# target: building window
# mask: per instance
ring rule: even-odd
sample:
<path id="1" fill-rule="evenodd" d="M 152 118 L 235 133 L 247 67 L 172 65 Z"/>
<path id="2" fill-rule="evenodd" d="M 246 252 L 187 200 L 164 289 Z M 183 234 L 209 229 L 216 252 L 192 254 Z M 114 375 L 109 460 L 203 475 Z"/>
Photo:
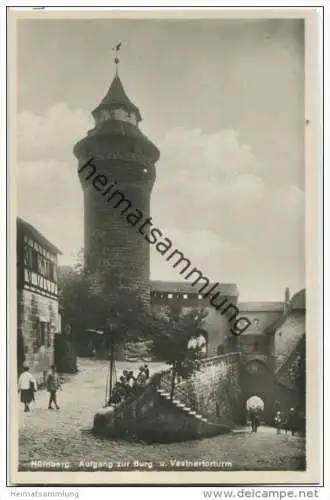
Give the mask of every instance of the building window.
<path id="1" fill-rule="evenodd" d="M 183 299 L 188 299 L 188 295 L 187 294 L 183 294 Z"/>
<path id="2" fill-rule="evenodd" d="M 204 297 L 203 296 L 199 294 L 198 297 L 199 301 L 200 300 Z"/>
<path id="3" fill-rule="evenodd" d="M 260 343 L 257 341 L 255 341 L 253 345 L 253 352 L 259 352 L 260 350 Z"/>
<path id="4" fill-rule="evenodd" d="M 37 272 L 38 270 L 38 255 L 36 251 L 30 247 L 29 246 L 29 250 L 31 254 L 30 261 L 31 259 L 31 269 L 33 272 Z"/>
<path id="5" fill-rule="evenodd" d="M 32 268 L 31 270 L 48 279 L 55 282 L 57 281 L 56 276 L 56 265 L 48 259 L 36 251 L 31 249 L 33 253 L 32 256 Z"/>
<path id="6" fill-rule="evenodd" d="M 25 263 L 27 268 L 32 269 L 33 264 L 33 260 L 32 254 L 33 250 L 30 246 L 26 246 L 25 249 L 25 258 L 26 262 Z"/>
<path id="7" fill-rule="evenodd" d="M 40 347 L 37 340 L 33 342 L 32 347 L 33 354 L 38 353 Z"/>
<path id="8" fill-rule="evenodd" d="M 33 343 L 33 352 L 36 353 L 40 348 L 42 344 L 41 333 L 41 326 L 40 322 L 38 318 L 36 318 L 35 325 L 35 329 L 36 333 L 35 340 Z"/>
<path id="9" fill-rule="evenodd" d="M 44 346 L 49 347 L 50 345 L 50 323 L 48 322 L 40 322 L 40 340 L 41 346 Z"/>
<path id="10" fill-rule="evenodd" d="M 52 261 L 50 264 L 50 277 L 51 281 L 55 282 L 56 284 L 57 280 L 56 266 Z"/>
<path id="11" fill-rule="evenodd" d="M 35 340 L 33 343 L 33 352 L 36 353 L 39 351 L 42 346 L 49 347 L 51 342 L 50 343 L 51 338 L 50 331 L 50 324 L 49 322 L 41 321 L 37 317 L 35 324 Z"/>
<path id="12" fill-rule="evenodd" d="M 173 298 L 173 294 L 168 294 L 168 298 L 171 299 Z"/>

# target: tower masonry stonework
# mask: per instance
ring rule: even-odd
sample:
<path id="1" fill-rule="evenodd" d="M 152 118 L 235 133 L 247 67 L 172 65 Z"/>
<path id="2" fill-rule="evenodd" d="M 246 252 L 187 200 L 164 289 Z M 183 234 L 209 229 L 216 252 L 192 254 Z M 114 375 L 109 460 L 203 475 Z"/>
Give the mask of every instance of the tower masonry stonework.
<path id="1" fill-rule="evenodd" d="M 127 214 L 139 211 L 146 220 L 150 215 L 150 197 L 156 174 L 155 164 L 159 158 L 159 151 L 138 128 L 142 118 L 139 110 L 127 96 L 117 73 L 105 97 L 92 113 L 95 123 L 94 128 L 87 133 L 86 137 L 77 143 L 74 148 L 74 153 L 78 160 L 78 173 L 84 193 L 84 236 L 85 256 L 94 272 L 112 274 L 124 279 L 128 286 L 139 290 L 142 296 L 149 300 L 150 296 L 149 276 L 150 272 L 150 251 L 148 241 L 127 218 Z M 91 158 L 93 162 L 93 171 L 83 167 Z M 143 232 L 148 235 L 148 226 Z"/>

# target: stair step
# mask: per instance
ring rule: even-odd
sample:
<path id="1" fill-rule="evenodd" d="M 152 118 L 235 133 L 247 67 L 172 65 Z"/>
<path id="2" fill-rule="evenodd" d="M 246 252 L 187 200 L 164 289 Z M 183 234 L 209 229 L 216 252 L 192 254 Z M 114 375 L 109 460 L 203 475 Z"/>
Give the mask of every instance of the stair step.
<path id="1" fill-rule="evenodd" d="M 164 391 L 160 392 L 158 390 L 159 395 L 167 398 L 170 398 L 170 394 L 168 392 Z"/>
<path id="2" fill-rule="evenodd" d="M 190 415 L 207 424 L 208 420 L 208 419 L 199 414 L 190 407 L 187 406 L 183 403 L 177 399 L 173 399 L 172 402 L 175 406 L 181 409 L 186 412 Z M 159 395 L 167 400 L 170 400 L 171 398 L 170 392 L 169 392 L 164 389 L 159 388 L 157 391 Z"/>

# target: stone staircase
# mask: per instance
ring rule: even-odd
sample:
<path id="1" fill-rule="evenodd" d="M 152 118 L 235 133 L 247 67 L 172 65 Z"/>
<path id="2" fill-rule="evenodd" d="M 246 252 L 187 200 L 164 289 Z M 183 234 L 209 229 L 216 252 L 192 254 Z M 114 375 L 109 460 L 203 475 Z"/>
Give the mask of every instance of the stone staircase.
<path id="1" fill-rule="evenodd" d="M 202 422 L 209 423 L 210 423 L 208 419 L 202 415 L 198 413 L 184 403 L 182 402 L 178 399 L 172 399 L 172 402 L 171 400 L 171 396 L 169 391 L 164 389 L 158 388 L 156 390 L 160 397 L 166 400 L 171 401 L 172 404 L 182 411 L 196 419 L 197 419 Z"/>
<path id="2" fill-rule="evenodd" d="M 221 405 L 218 411 L 206 416 L 203 411 L 191 388 L 187 387 L 187 380 L 177 383 L 174 390 L 173 398 L 171 400 L 172 378 L 172 369 L 170 368 L 153 374 L 146 385 L 117 405 L 108 406 L 102 409 L 95 415 L 93 429 L 96 434 L 106 436 L 114 436 L 132 439 L 141 439 L 146 442 L 174 442 L 209 437 L 230 432 L 233 427 L 233 423 L 223 411 Z"/>
<path id="3" fill-rule="evenodd" d="M 180 411 L 194 423 L 195 423 L 199 434 L 206 436 L 210 436 L 230 432 L 231 429 L 229 425 L 221 424 L 214 419 L 208 418 L 204 415 L 200 413 L 194 401 L 189 401 L 189 399 L 184 388 L 184 382 L 176 384 L 173 397 L 171 401 L 171 384 L 172 370 L 170 369 L 162 374 L 159 385 L 156 390 L 161 399 L 167 402 Z"/>

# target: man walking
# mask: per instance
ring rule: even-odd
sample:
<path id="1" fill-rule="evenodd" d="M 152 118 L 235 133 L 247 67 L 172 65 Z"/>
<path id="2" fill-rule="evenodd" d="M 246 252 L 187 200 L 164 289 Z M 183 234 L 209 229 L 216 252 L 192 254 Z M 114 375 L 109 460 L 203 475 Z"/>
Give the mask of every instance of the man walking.
<path id="1" fill-rule="evenodd" d="M 59 388 L 60 389 L 62 390 L 62 385 L 61 385 L 59 376 L 57 372 L 56 367 L 55 365 L 51 365 L 51 370 L 47 377 L 46 386 L 47 390 L 50 394 L 48 409 L 54 409 L 52 405 L 52 403 L 54 403 L 57 410 L 61 409 L 58 405 L 56 397 L 56 394 Z"/>

